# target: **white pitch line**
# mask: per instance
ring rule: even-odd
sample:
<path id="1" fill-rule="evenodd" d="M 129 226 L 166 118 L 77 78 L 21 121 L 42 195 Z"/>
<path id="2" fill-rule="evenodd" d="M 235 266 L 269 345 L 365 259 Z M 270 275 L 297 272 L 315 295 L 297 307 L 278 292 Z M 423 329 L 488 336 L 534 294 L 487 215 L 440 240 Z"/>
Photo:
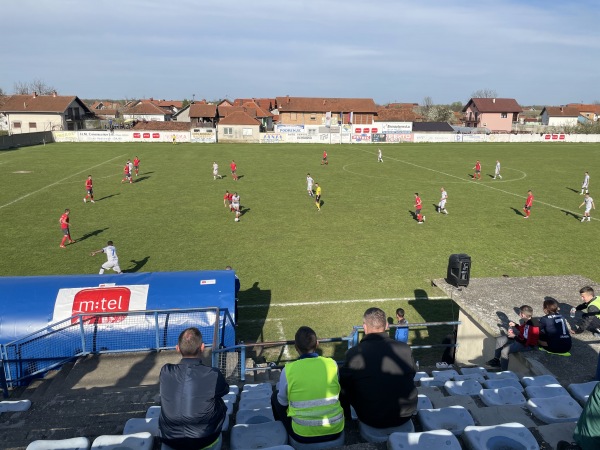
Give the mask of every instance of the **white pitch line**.
<path id="1" fill-rule="evenodd" d="M 280 320 L 276 322 L 277 330 L 279 334 L 279 341 L 283 341 L 287 340 L 285 336 L 285 333 L 281 322 Z M 290 360 L 291 356 L 288 349 L 288 345 L 284 345 L 284 349 L 283 354 L 286 360 Z"/>
<path id="2" fill-rule="evenodd" d="M 118 156 L 96 165 L 73 174 L 58 181 L 50 184 L 37 190 L 24 195 L 10 202 L 0 206 L 0 209 L 11 205 L 28 197 L 51 187 L 61 183 L 64 181 L 69 179 L 73 177 L 89 171 L 95 168 L 112 161 L 118 158 L 122 158 L 125 154 Z"/>
<path id="3" fill-rule="evenodd" d="M 409 165 L 419 168 L 427 170 L 464 181 L 464 182 L 469 183 L 494 190 L 517 197 L 523 199 L 527 198 L 525 196 L 504 190 L 490 185 L 485 183 L 481 183 L 476 181 L 470 180 L 464 180 L 464 178 L 451 174 L 446 173 L 438 170 L 423 166 L 391 157 L 387 158 Z M 539 200 L 535 200 L 535 204 L 541 204 L 552 208 L 557 209 L 563 212 L 567 212 L 572 214 L 581 216 L 581 213 L 577 211 L 573 211 L 545 202 Z M 364 153 L 374 154 L 374 153 L 361 149 Z M 594 220 L 600 220 L 600 219 L 592 218 Z"/>
<path id="4" fill-rule="evenodd" d="M 449 297 L 428 297 L 424 298 L 404 297 L 399 298 L 388 298 L 366 299 L 357 299 L 335 300 L 308 302 L 277 303 L 266 303 L 247 305 L 239 304 L 238 309 L 250 308 L 277 307 L 291 307 L 300 306 L 323 305 L 330 305 L 358 303 L 376 303 L 396 301 L 425 300 L 436 300 L 449 299 Z"/>

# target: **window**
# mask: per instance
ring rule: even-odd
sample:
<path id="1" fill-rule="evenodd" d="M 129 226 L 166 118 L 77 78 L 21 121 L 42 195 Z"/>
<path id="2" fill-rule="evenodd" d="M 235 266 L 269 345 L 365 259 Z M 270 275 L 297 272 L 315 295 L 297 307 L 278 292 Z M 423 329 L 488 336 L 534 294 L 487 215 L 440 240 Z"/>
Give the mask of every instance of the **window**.
<path id="1" fill-rule="evenodd" d="M 297 113 L 293 112 L 291 113 L 290 114 L 290 119 L 293 120 L 297 120 Z"/>
<path id="2" fill-rule="evenodd" d="M 18 129 L 22 128 L 21 127 L 21 122 L 13 122 L 13 128 Z"/>
<path id="3" fill-rule="evenodd" d="M 501 113 L 501 118 L 507 118 L 507 113 L 505 112 L 503 113 Z"/>
<path id="4" fill-rule="evenodd" d="M 30 122 L 29 125 L 29 129 L 37 129 L 36 122 Z"/>
<path id="5" fill-rule="evenodd" d="M 311 113 L 310 116 L 310 120 L 312 121 L 316 121 L 316 113 Z"/>
<path id="6" fill-rule="evenodd" d="M 253 135 L 253 131 L 252 128 L 243 128 L 242 131 L 242 135 L 245 136 L 251 136 Z"/>
<path id="7" fill-rule="evenodd" d="M 224 127 L 223 131 L 224 135 L 233 135 L 233 128 L 231 127 Z"/>

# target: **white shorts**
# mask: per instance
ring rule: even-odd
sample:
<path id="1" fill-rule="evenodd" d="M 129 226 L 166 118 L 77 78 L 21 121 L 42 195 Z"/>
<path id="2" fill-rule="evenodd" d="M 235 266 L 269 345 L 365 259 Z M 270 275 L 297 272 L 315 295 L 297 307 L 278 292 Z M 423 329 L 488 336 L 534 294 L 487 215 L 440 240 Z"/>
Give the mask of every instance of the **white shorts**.
<path id="1" fill-rule="evenodd" d="M 108 261 L 102 265 L 102 268 L 106 270 L 111 269 L 115 271 L 116 272 L 121 272 L 121 270 L 118 261 L 114 262 Z"/>
<path id="2" fill-rule="evenodd" d="M 308 185 L 307 188 L 308 191 L 312 191 L 313 187 L 313 185 Z"/>
<path id="3" fill-rule="evenodd" d="M 216 175 L 218 174 L 218 170 L 213 170 L 213 175 L 217 176 Z"/>
<path id="4" fill-rule="evenodd" d="M 591 212 L 591 208 L 586 208 L 585 210 L 585 214 L 589 214 Z"/>
<path id="5" fill-rule="evenodd" d="M 239 203 L 233 203 L 232 206 L 233 210 L 238 211 L 239 211 L 240 206 Z"/>
<path id="6" fill-rule="evenodd" d="M 446 200 L 441 200 L 438 205 L 440 209 L 445 209 Z"/>

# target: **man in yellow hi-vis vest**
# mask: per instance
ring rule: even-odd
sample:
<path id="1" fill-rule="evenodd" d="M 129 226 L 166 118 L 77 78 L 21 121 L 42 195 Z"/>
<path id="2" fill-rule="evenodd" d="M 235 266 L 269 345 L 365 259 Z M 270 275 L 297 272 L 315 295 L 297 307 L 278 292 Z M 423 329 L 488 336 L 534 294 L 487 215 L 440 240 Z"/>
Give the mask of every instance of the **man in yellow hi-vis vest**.
<path id="1" fill-rule="evenodd" d="M 340 391 L 337 363 L 331 358 L 319 356 L 316 352 L 318 342 L 316 334 L 312 329 L 306 326 L 301 326 L 295 334 L 295 347 L 300 356 L 297 361 L 287 364 L 282 371 L 277 387 L 278 391 L 273 394 L 272 401 L 273 411 L 275 418 L 283 423 L 288 433 L 295 441 L 303 443 L 311 443 L 335 440 L 341 436 L 344 428 L 344 414 L 338 398 Z"/>

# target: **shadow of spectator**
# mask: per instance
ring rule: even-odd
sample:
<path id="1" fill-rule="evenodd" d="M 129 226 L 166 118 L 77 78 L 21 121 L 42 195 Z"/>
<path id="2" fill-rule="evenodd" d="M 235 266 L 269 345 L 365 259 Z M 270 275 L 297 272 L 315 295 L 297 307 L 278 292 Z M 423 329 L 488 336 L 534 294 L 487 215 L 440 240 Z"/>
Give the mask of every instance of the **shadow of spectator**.
<path id="1" fill-rule="evenodd" d="M 107 228 L 99 229 L 95 230 L 91 232 L 89 232 L 85 234 L 81 237 L 77 239 L 76 238 L 76 242 L 80 242 L 92 237 L 95 237 L 99 235 L 103 232 L 110 228 L 109 227 L 105 227 Z"/>
<path id="2" fill-rule="evenodd" d="M 148 261 L 150 257 L 151 256 L 147 256 L 142 259 L 137 261 L 133 259 L 129 261 L 134 264 L 133 267 L 132 267 L 122 271 L 125 273 L 133 273 L 137 272 L 142 268 L 143 268 Z"/>

